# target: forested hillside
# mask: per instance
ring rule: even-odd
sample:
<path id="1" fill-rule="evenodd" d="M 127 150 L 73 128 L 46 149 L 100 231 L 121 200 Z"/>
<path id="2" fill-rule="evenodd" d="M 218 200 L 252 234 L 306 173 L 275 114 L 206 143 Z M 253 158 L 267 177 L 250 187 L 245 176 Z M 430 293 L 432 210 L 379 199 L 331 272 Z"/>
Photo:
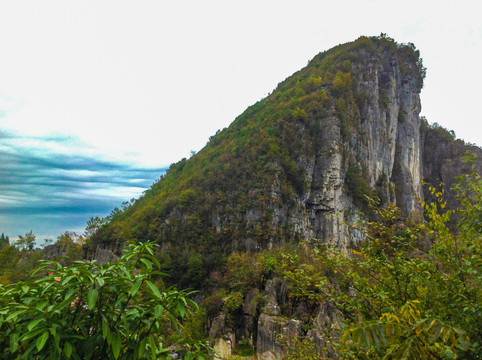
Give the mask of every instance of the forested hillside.
<path id="1" fill-rule="evenodd" d="M 400 44 L 383 34 L 377 37 L 364 37 L 316 55 L 307 66 L 281 82 L 271 94 L 245 110 L 229 127 L 217 132 L 200 152 L 171 165 L 167 173 L 140 197 L 102 219 L 92 217 L 82 238 L 66 233 L 45 250 L 34 250 L 32 231 L 11 247 L 3 234 L 0 242 L 0 346 L 0 358 L 54 358 L 137 359 L 206 359 L 215 356 L 225 359 L 429 359 L 481 359 L 481 332 L 482 149 L 456 138 L 454 133 L 419 116 L 421 110 L 420 95 L 426 70 L 414 44 Z M 58 262 L 44 261 L 36 273 L 31 271 L 38 259 L 66 256 Z M 171 287 L 196 290 L 188 293 Z"/>
<path id="2" fill-rule="evenodd" d="M 444 128 L 430 126 L 419 118 L 421 89 L 425 72 L 419 53 L 412 44 L 398 44 L 386 36 L 362 37 L 351 43 L 344 44 L 315 56 L 306 67 L 283 81 L 269 96 L 250 107 L 227 128 L 218 132 L 198 154 L 172 165 L 164 176 L 131 205 L 121 211 L 113 211 L 108 222 L 90 239 L 91 255 L 99 245 L 119 251 L 127 240 L 154 241 L 162 245 L 161 257 L 167 271 L 178 285 L 200 288 L 210 272 L 224 269 L 227 256 L 234 251 L 257 251 L 273 246 L 315 238 L 334 247 L 345 248 L 358 237 L 347 224 L 357 221 L 357 212 L 368 210 L 366 195 L 379 198 L 381 205 L 396 203 L 405 215 L 423 213 L 418 201 L 429 195 L 422 190 L 421 182 L 423 177 L 437 185 L 442 181 L 450 183 L 463 167 L 461 157 L 468 148 L 480 153 L 480 149 L 455 141 Z M 440 149 L 443 143 L 448 149 Z"/>

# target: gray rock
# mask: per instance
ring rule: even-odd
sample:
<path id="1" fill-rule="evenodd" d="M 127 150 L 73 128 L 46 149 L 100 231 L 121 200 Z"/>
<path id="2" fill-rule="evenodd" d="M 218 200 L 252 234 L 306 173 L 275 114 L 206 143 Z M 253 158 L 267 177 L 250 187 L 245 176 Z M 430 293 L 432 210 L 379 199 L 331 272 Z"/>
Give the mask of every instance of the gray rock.
<path id="1" fill-rule="evenodd" d="M 269 315 L 265 314 L 261 314 L 258 321 L 257 346 L 257 354 L 259 359 L 268 360 L 282 359 L 283 347 L 279 342 L 280 338 L 287 339 L 287 341 L 299 335 L 301 328 L 300 322 L 293 319 L 289 320 L 282 317 Z"/>

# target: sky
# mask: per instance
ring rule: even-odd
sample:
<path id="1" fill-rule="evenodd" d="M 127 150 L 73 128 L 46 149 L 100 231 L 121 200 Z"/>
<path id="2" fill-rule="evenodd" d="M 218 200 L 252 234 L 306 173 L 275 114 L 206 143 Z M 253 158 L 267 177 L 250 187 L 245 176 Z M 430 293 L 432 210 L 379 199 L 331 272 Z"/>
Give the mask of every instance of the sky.
<path id="1" fill-rule="evenodd" d="M 284 79 L 303 67 L 317 54 L 339 44 L 352 41 L 362 35 L 375 36 L 383 32 L 401 43 L 413 42 L 419 50 L 428 70 L 422 95 L 422 113 L 431 123 L 437 122 L 468 142 L 482 145 L 482 122 L 479 105 L 482 94 L 482 28 L 477 0 L 439 1 L 409 0 L 403 2 L 386 0 L 306 1 L 221 0 L 215 1 L 32 0 L 0 1 L 0 230 L 13 238 L 32 230 L 38 238 L 57 236 L 64 231 L 81 231 L 91 216 L 106 216 L 116 206 L 140 194 L 159 178 L 169 164 L 200 150 L 217 130 L 226 127 L 249 106 L 268 95 Z"/>

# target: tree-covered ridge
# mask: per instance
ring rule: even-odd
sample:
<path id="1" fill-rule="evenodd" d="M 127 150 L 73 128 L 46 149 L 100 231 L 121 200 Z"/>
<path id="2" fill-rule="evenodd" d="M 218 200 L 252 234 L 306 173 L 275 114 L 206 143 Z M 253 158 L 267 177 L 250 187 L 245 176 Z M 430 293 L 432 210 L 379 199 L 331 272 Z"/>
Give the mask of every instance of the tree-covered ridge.
<path id="1" fill-rule="evenodd" d="M 231 247 L 240 248 L 239 239 L 256 238 L 256 247 L 266 245 L 273 238 L 288 240 L 297 236 L 288 224 L 277 226 L 272 225 L 273 212 L 276 207 L 294 205 L 294 199 L 306 193 L 305 167 L 299 160 L 317 152 L 320 145 L 317 141 L 320 131 L 318 119 L 331 115 L 338 116 L 341 120 L 342 146 L 348 147 L 352 132 L 358 121 L 359 107 L 366 101 L 358 83 L 358 77 L 351 75 L 365 63 L 388 55 L 400 64 L 402 72 L 417 79 L 421 86 L 425 72 L 418 52 L 412 44 L 398 44 L 386 36 L 375 37 L 362 37 L 351 43 L 341 45 L 318 55 L 304 68 L 283 81 L 269 96 L 250 107 L 234 121 L 230 127 L 218 132 L 198 154 L 172 165 L 166 175 L 139 199 L 126 209 L 113 213 L 108 224 L 93 238 L 93 244 L 117 242 L 121 243 L 129 239 L 167 241 L 185 249 L 195 247 L 197 252 L 230 253 Z M 370 190 L 360 175 L 364 170 L 351 167 L 359 182 L 348 182 L 348 191 L 363 202 L 363 193 Z M 273 184 L 277 184 L 281 193 L 273 195 Z M 257 222 L 249 222 L 250 216 L 256 216 Z"/>

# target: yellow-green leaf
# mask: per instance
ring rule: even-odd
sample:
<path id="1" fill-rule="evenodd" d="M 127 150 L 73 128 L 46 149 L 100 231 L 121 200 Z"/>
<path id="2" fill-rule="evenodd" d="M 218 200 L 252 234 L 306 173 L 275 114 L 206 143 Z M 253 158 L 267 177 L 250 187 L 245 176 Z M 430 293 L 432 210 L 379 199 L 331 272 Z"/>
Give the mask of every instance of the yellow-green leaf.
<path id="1" fill-rule="evenodd" d="M 150 281 L 146 281 L 147 284 L 150 288 L 154 295 L 160 299 L 162 299 L 162 295 L 161 294 L 155 285 Z"/>
<path id="2" fill-rule="evenodd" d="M 118 358 L 120 353 L 121 347 L 121 339 L 119 335 L 117 335 L 112 337 L 112 346 L 113 354 L 116 360 Z"/>
<path id="3" fill-rule="evenodd" d="M 41 350 L 44 346 L 49 336 L 49 335 L 48 331 L 46 331 L 38 338 L 36 342 L 36 346 L 38 351 L 42 351 Z"/>
<path id="4" fill-rule="evenodd" d="M 72 345 L 68 342 L 66 342 L 64 346 L 64 352 L 68 359 L 69 357 L 70 359 L 70 357 L 72 353 Z"/>
<path id="5" fill-rule="evenodd" d="M 96 289 L 92 289 L 88 292 L 87 297 L 87 302 L 89 309 L 93 309 L 95 307 L 98 297 L 98 290 Z"/>

